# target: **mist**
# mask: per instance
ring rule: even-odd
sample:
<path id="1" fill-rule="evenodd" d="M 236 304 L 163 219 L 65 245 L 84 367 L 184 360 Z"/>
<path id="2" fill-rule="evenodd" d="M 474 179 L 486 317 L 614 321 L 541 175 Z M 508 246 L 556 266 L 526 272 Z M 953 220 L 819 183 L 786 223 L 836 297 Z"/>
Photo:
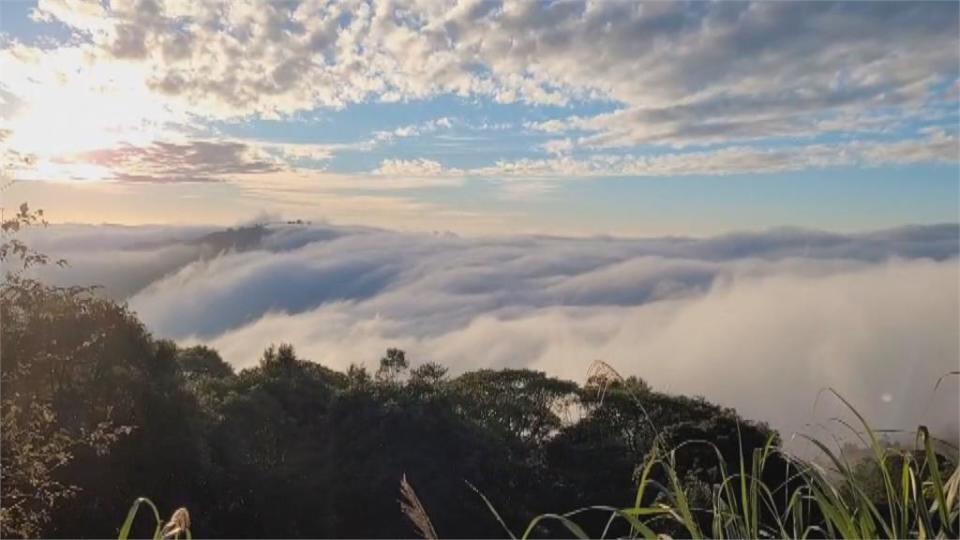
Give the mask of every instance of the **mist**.
<path id="1" fill-rule="evenodd" d="M 212 345 L 236 368 L 255 366 L 261 350 L 273 343 L 291 342 L 303 357 L 340 370 L 353 363 L 372 366 L 387 347 L 402 347 L 414 363 L 440 361 L 454 374 L 478 368 L 527 367 L 581 382 L 593 360 L 604 360 L 624 375 L 638 375 L 660 391 L 701 396 L 776 427 L 783 435 L 837 428 L 832 419 L 843 411 L 822 389 L 835 388 L 879 428 L 911 430 L 924 423 L 953 439 L 958 431 L 957 380 L 949 376 L 929 398 L 939 378 L 957 369 L 960 356 L 960 274 L 957 225 L 918 226 L 849 235 L 786 228 L 701 239 L 675 238 L 638 239 L 511 236 L 471 238 L 320 225 L 277 225 L 218 230 L 200 228 L 52 227 L 32 237 L 42 249 L 72 262 L 66 271 L 45 270 L 44 278 L 64 283 L 104 284 L 103 293 L 126 302 L 158 337 Z"/>

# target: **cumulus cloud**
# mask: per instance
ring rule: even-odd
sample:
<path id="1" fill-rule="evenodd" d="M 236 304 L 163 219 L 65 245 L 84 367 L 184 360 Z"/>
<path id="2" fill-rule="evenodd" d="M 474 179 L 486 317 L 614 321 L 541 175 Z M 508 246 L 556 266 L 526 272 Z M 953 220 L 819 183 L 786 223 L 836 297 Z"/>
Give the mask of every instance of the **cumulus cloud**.
<path id="1" fill-rule="evenodd" d="M 374 174 L 381 175 L 390 175 L 402 177 L 409 176 L 434 176 L 452 171 L 446 169 L 438 162 L 434 160 L 422 159 L 405 160 L 401 159 L 388 159 L 383 161 L 379 167 L 373 171 Z"/>
<path id="2" fill-rule="evenodd" d="M 67 158 L 55 158 L 54 162 L 72 162 L 89 163 L 109 168 L 114 174 L 115 179 L 123 181 L 156 182 L 195 182 L 216 181 L 227 175 L 274 172 L 280 169 L 279 163 L 246 144 L 232 141 L 194 141 L 181 143 L 169 142 L 157 142 L 145 147 L 127 145 L 115 148 L 103 149 L 74 155 Z"/>
<path id="3" fill-rule="evenodd" d="M 773 148 L 733 146 L 701 151 L 668 153 L 640 156 L 629 154 L 597 154 L 575 158 L 570 152 L 574 146 L 569 139 L 550 141 L 542 145 L 553 157 L 501 160 L 492 165 L 464 169 L 445 166 L 438 161 L 424 158 L 402 159 L 385 159 L 369 173 L 327 174 L 321 166 L 339 150 L 370 150 L 376 143 L 391 139 L 382 137 L 358 143 L 328 144 L 300 144 L 229 140 L 193 140 L 181 142 L 158 141 L 145 146 L 124 145 L 72 154 L 49 160 L 64 170 L 81 176 L 84 168 L 100 169 L 104 178 L 133 182 L 203 182 L 230 179 L 251 188 L 272 183 L 280 173 L 288 184 L 319 185 L 328 189 L 392 190 L 440 185 L 457 185 L 466 177 L 511 181 L 520 180 L 540 181 L 533 188 L 549 189 L 554 182 L 577 178 L 755 174 L 850 166 L 870 167 L 919 163 L 939 163 L 954 164 L 960 162 L 960 146 L 955 135 L 938 129 L 918 139 L 884 142 L 855 142 L 833 145 L 818 144 Z M 415 129 L 407 125 L 398 130 Z M 399 136 L 389 131 L 389 138 Z M 35 170 L 25 176 L 39 174 Z"/>
<path id="4" fill-rule="evenodd" d="M 537 2 L 517 4 L 494 1 L 371 3 L 362 0 L 332 3 L 309 0 L 279 3 L 138 0 L 113 3 L 96 17 L 63 8 L 62 2 L 40 2 L 38 16 L 57 18 L 95 42 L 99 57 L 136 59 L 152 66 L 148 82 L 156 92 L 183 99 L 221 116 L 280 115 L 321 106 L 339 107 L 373 98 L 386 100 L 417 99 L 444 93 L 489 96 L 500 101 L 559 105 L 573 100 L 606 99 L 625 105 L 620 111 L 585 119 L 582 128 L 598 132 L 593 144 L 608 145 L 649 141 L 677 143 L 809 133 L 824 129 L 822 122 L 842 117 L 857 126 L 877 120 L 870 112 L 878 107 L 898 109 L 906 115 L 937 97 L 936 86 L 957 79 L 958 12 L 955 3 L 774 2 L 736 3 Z"/>
<path id="5" fill-rule="evenodd" d="M 53 228 L 37 233 L 41 248 L 68 258 L 82 255 L 62 280 L 84 282 L 96 277 L 123 284 L 111 292 L 126 299 L 155 333 L 190 343 L 211 343 L 238 368 L 256 364 L 259 349 L 279 341 L 292 342 L 305 357 L 340 369 L 353 362 L 372 364 L 387 346 L 402 346 L 415 361 L 440 361 L 456 372 L 484 367 L 529 367 L 580 380 L 593 359 L 604 359 L 626 374 L 639 374 L 661 390 L 705 396 L 790 433 L 827 420 L 838 410 L 825 403 L 814 413 L 813 404 L 820 388 L 834 386 L 883 427 L 910 428 L 923 421 L 955 434 L 957 419 L 953 386 L 928 397 L 938 377 L 957 368 L 960 327 L 958 245 L 960 226 L 950 225 L 910 227 L 852 235 L 788 229 L 705 238 L 585 239 L 520 236 L 464 238 L 357 228 L 276 225 L 231 230 L 91 227 Z"/>
<path id="6" fill-rule="evenodd" d="M 385 161 L 378 172 L 418 171 L 435 175 L 442 172 L 505 179 L 534 179 L 544 182 L 561 181 L 573 178 L 600 177 L 623 177 L 756 174 L 851 166 L 870 167 L 924 163 L 960 164 L 960 142 L 955 135 L 939 130 L 918 139 L 883 142 L 857 142 L 830 145 L 819 144 L 779 147 L 731 146 L 701 151 L 677 152 L 640 156 L 629 154 L 595 154 L 583 157 L 575 157 L 569 153 L 573 146 L 569 139 L 551 141 L 543 145 L 545 150 L 555 155 L 549 158 L 527 158 L 499 161 L 493 165 L 464 170 L 443 169 L 439 163 L 425 160 Z"/>
<path id="7" fill-rule="evenodd" d="M 156 141 L 144 146 L 125 144 L 112 148 L 99 149 L 52 158 L 51 163 L 63 165 L 83 165 L 100 167 L 108 171 L 107 178 L 124 182 L 204 182 L 228 179 L 238 180 L 256 175 L 295 171 L 303 164 L 308 171 L 322 170 L 322 164 L 332 158 L 335 152 L 347 150 L 368 150 L 373 147 L 374 141 L 362 141 L 355 143 L 320 144 L 306 143 L 277 143 L 231 139 L 217 139 L 211 140 L 191 139 L 179 141 Z"/>
<path id="8" fill-rule="evenodd" d="M 431 120 L 418 124 L 412 124 L 401 126 L 389 131 L 378 131 L 374 133 L 374 141 L 392 141 L 399 138 L 404 138 L 433 133 L 441 129 L 449 129 L 453 127 L 453 121 L 448 117 L 441 117 L 436 119 Z"/>
<path id="9" fill-rule="evenodd" d="M 150 181 L 253 181 L 244 193 L 257 193 L 279 173 L 329 188 L 374 189 L 430 186 L 414 179 L 480 177 L 529 179 L 528 185 L 502 184 L 509 193 L 533 193 L 551 189 L 545 178 L 771 173 L 828 167 L 957 162 L 957 139 L 956 124 L 960 18 L 957 3 L 783 2 L 649 3 L 581 0 L 514 3 L 486 0 L 393 2 L 297 0 L 287 2 L 148 0 L 81 1 L 41 0 L 34 11 L 34 20 L 60 22 L 74 34 L 67 42 L 35 46 L 7 38 L 0 48 L 1 89 L 10 117 L 4 150 L 16 178 Z M 363 140 L 323 144 L 220 139 L 210 120 L 262 118 L 289 120 L 306 110 L 342 108 L 371 101 L 407 102 L 451 95 L 504 103 L 571 106 L 569 118 L 555 118 L 532 106 L 515 124 L 444 116 L 384 129 L 380 125 Z M 445 131 L 492 129 L 522 125 L 535 140 L 485 161 L 443 162 L 441 152 L 377 156 L 360 174 L 311 175 L 300 169 L 325 170 L 338 152 L 375 150 L 412 137 L 457 137 Z M 840 144 L 825 144 L 827 134 L 843 136 Z"/>

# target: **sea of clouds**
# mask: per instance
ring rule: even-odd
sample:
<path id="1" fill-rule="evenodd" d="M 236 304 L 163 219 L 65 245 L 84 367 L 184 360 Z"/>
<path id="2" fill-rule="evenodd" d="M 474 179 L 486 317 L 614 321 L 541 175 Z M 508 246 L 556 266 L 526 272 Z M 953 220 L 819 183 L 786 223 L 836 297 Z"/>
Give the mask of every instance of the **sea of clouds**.
<path id="1" fill-rule="evenodd" d="M 837 428 L 829 419 L 840 412 L 835 400 L 817 394 L 828 386 L 843 394 L 880 428 L 912 429 L 923 422 L 953 439 L 959 422 L 957 377 L 947 377 L 934 392 L 939 377 L 957 369 L 960 356 L 960 226 L 953 224 L 908 227 L 849 235 L 790 229 L 702 238 L 635 239 L 514 236 L 464 238 L 449 234 L 415 234 L 364 228 L 278 224 L 261 228 L 139 227 L 59 225 L 31 234 L 27 239 L 36 248 L 71 262 L 67 270 L 45 269 L 42 278 L 59 283 L 101 284 L 106 295 L 128 302 L 155 335 L 189 343 L 209 343 L 238 369 L 255 365 L 264 346 L 289 341 L 303 357 L 339 369 L 356 362 L 373 367 L 387 347 L 402 347 L 415 364 L 429 360 L 445 364 L 455 373 L 478 368 L 526 367 L 582 382 L 592 361 L 602 359 L 625 375 L 640 375 L 657 390 L 704 396 L 790 434 Z"/>

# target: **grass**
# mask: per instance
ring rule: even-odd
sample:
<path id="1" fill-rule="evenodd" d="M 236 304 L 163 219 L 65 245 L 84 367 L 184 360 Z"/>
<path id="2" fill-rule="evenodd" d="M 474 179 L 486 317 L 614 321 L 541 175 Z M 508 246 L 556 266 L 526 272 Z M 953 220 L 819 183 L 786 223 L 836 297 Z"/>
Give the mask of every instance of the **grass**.
<path id="1" fill-rule="evenodd" d="M 407 517 L 418 533 L 421 537 L 427 540 L 433 540 L 439 537 L 425 509 L 416 494 L 413 488 L 409 483 L 404 475 L 401 480 L 401 510 Z"/>
<path id="2" fill-rule="evenodd" d="M 179 539 L 182 534 L 188 540 L 192 540 L 192 534 L 190 530 L 190 520 L 189 513 L 186 508 L 177 508 L 166 523 L 161 519 L 159 510 L 152 501 L 144 497 L 140 497 L 135 500 L 128 512 L 125 520 L 119 531 L 118 540 L 128 540 L 135 519 L 141 507 L 145 505 L 151 510 L 156 523 L 155 529 L 152 538 L 156 540 L 175 538 Z"/>
<path id="3" fill-rule="evenodd" d="M 668 450 L 659 438 L 639 470 L 635 504 L 627 509 L 593 505 L 562 514 L 541 514 L 532 519 L 519 537 L 505 524 L 490 501 L 478 493 L 512 539 L 528 539 L 543 522 L 556 522 L 575 538 L 607 538 L 614 523 L 624 521 L 629 527 L 628 537 L 654 539 L 672 535 L 699 538 L 955 538 L 960 537 L 960 474 L 956 448 L 939 441 L 952 455 L 949 461 L 935 447 L 935 442 L 924 425 L 916 431 L 914 449 L 891 449 L 855 407 L 831 388 L 824 391 L 840 400 L 858 421 L 855 426 L 838 419 L 869 451 L 870 471 L 879 477 L 881 489 L 869 489 L 866 479 L 843 455 L 814 437 L 801 436 L 818 450 L 829 466 L 792 456 L 775 446 L 773 437 L 747 457 L 741 448 L 738 471 L 728 471 L 718 448 L 708 441 L 689 441 Z M 716 452 L 721 481 L 707 488 L 707 497 L 682 479 L 676 468 L 676 455 L 689 445 L 706 445 Z M 788 474 L 779 485 L 769 485 L 762 480 L 766 466 L 776 457 L 786 461 Z M 602 531 L 587 531 L 576 521 L 588 512 L 603 512 L 609 516 Z M 952 470 L 942 471 L 943 464 L 952 462 Z M 706 498 L 708 505 L 694 502 Z"/>

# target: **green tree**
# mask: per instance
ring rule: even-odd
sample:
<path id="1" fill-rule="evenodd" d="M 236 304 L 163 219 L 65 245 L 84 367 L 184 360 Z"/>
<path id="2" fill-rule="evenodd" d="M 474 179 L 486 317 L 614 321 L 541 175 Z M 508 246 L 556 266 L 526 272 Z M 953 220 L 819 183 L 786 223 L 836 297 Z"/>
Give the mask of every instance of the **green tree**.
<path id="1" fill-rule="evenodd" d="M 62 392 L 71 382 L 65 361 L 78 352 L 78 343 L 60 340 L 60 331 L 50 331 L 58 327 L 65 308 L 80 305 L 95 309 L 96 305 L 85 288 L 53 288 L 23 277 L 23 273 L 33 267 L 50 263 L 49 257 L 32 249 L 15 236 L 23 227 L 46 226 L 42 210 L 31 211 L 25 202 L 13 217 L 3 220 L 1 225 L 0 262 L 4 269 L 0 290 L 0 352 L 0 436 L 3 442 L 0 457 L 0 536 L 37 537 L 49 522 L 56 506 L 79 492 L 79 486 L 58 479 L 58 473 L 73 461 L 75 452 L 87 449 L 101 454 L 129 428 L 111 423 L 109 411 L 99 417 L 78 421 L 65 409 Z M 62 267 L 65 261 L 55 261 Z M 88 340 L 97 336 L 88 334 Z"/>
<path id="2" fill-rule="evenodd" d="M 376 374 L 377 380 L 381 382 L 396 382 L 409 367 L 404 351 L 395 348 L 391 348 L 386 351 L 385 356 L 380 359 L 379 367 Z"/>
<path id="3" fill-rule="evenodd" d="M 182 374 L 189 378 L 211 378 L 220 379 L 234 375 L 233 368 L 221 358 L 217 350 L 201 345 L 178 350 L 176 359 Z"/>
<path id="4" fill-rule="evenodd" d="M 541 372 L 518 369 L 482 370 L 463 374 L 452 381 L 452 388 L 458 398 L 457 406 L 461 413 L 517 441 L 534 444 L 540 443 L 558 431 L 563 424 L 564 416 L 570 414 L 570 409 L 577 399 L 577 384 L 550 377 Z"/>

